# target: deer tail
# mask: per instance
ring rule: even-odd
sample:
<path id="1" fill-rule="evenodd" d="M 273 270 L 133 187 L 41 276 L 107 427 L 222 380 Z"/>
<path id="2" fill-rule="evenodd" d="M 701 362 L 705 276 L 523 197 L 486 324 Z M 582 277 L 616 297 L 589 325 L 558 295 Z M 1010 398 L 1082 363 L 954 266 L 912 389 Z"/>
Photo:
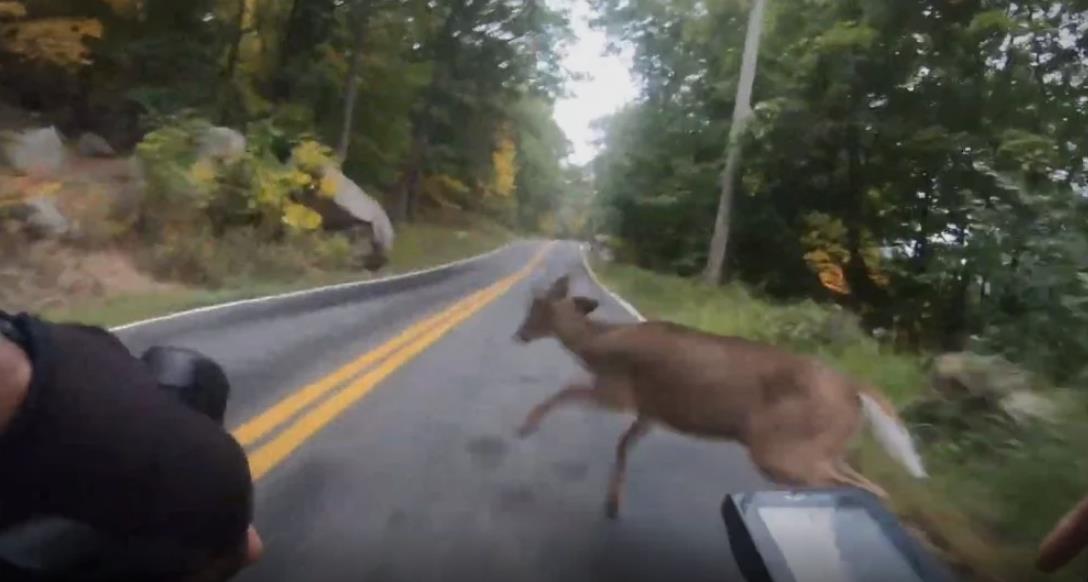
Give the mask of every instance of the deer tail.
<path id="1" fill-rule="evenodd" d="M 864 415 L 869 422 L 876 439 L 891 457 L 901 464 L 914 478 L 924 478 L 928 477 L 921 457 L 908 430 L 892 404 L 882 395 L 872 390 L 861 390 L 859 394 Z"/>

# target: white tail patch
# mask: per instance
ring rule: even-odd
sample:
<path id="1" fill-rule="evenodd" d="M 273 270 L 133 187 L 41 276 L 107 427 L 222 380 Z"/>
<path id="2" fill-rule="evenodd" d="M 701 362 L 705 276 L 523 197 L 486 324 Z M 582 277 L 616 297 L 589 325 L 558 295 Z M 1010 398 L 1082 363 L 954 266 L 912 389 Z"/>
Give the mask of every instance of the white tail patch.
<path id="1" fill-rule="evenodd" d="M 917 478 L 924 478 L 928 477 L 921 458 L 915 447 L 912 437 L 906 427 L 897 419 L 886 411 L 877 400 L 867 394 L 861 393 L 862 409 L 873 431 L 874 435 L 883 448 L 913 476 Z"/>

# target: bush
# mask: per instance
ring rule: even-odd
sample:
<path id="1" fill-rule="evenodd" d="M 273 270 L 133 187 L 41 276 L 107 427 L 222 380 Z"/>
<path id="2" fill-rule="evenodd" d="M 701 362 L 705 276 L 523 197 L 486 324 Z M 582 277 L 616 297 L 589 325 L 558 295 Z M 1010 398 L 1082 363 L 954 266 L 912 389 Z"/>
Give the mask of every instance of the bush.
<path id="1" fill-rule="evenodd" d="M 321 228 L 321 216 L 299 202 L 310 195 L 334 195 L 334 183 L 323 179 L 324 168 L 333 163 L 330 151 L 315 141 L 301 138 L 293 139 L 266 122 L 254 124 L 250 129 L 246 150 L 235 159 L 198 158 L 198 143 L 212 125 L 203 119 L 184 115 L 171 118 L 159 128 L 148 134 L 137 147 L 137 155 L 143 166 L 147 187 L 147 193 L 141 215 L 144 236 L 155 237 L 162 229 L 190 223 L 198 216 L 204 216 L 218 233 L 236 227 L 253 227 L 264 241 L 280 236 L 287 231 L 313 231 Z M 285 148 L 292 143 L 289 160 L 282 159 Z"/>
<path id="2" fill-rule="evenodd" d="M 333 163 L 329 149 L 312 140 L 287 134 L 270 121 L 251 124 L 245 151 L 232 159 L 198 158 L 200 137 L 212 127 L 206 120 L 185 115 L 169 118 L 161 127 L 147 135 L 137 148 L 137 156 L 142 163 L 147 191 L 140 213 L 140 233 L 146 244 L 142 260 L 149 270 L 160 277 L 218 288 L 233 280 L 254 277 L 289 278 L 314 269 L 341 270 L 353 265 L 353 245 L 343 236 L 320 233 L 321 216 L 300 202 L 309 196 L 333 196 L 336 182 L 324 179 L 324 168 Z"/>

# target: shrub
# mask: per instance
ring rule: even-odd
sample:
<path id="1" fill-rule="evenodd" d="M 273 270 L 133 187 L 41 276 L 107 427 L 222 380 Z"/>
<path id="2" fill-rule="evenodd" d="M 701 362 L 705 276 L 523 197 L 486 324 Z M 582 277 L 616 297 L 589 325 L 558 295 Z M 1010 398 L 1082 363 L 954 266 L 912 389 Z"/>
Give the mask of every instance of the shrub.
<path id="1" fill-rule="evenodd" d="M 143 234 L 154 236 L 168 224 L 188 224 L 198 215 L 204 215 L 217 233 L 236 227 L 254 227 L 261 238 L 266 240 L 281 236 L 286 231 L 313 231 L 321 228 L 321 216 L 300 202 L 309 195 L 334 195 L 334 183 L 324 179 L 324 168 L 334 162 L 329 149 L 310 139 L 293 140 L 265 121 L 251 126 L 245 151 L 235 159 L 197 158 L 199 137 L 211 127 L 207 121 L 189 116 L 177 116 L 147 135 L 137 148 L 137 154 L 143 165 L 147 186 L 147 196 L 142 214 Z M 292 141 L 296 142 L 290 152 L 290 160 L 282 160 L 282 149 Z"/>

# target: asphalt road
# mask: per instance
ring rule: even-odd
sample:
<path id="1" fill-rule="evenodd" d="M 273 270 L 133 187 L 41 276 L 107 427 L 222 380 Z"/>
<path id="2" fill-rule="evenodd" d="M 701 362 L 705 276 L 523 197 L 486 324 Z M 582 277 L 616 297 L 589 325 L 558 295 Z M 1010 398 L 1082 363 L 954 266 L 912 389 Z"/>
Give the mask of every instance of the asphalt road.
<path id="1" fill-rule="evenodd" d="M 518 440 L 514 430 L 532 406 L 584 372 L 552 339 L 522 346 L 511 339 L 528 306 L 531 286 L 546 284 L 566 271 L 573 275 L 574 291 L 603 301 L 597 317 L 620 321 L 632 318 L 586 274 L 576 244 L 553 244 L 531 272 L 523 269 L 546 245 L 526 242 L 493 254 L 444 279 L 384 295 L 357 297 L 314 308 L 286 308 L 256 319 L 239 320 L 213 314 L 197 327 L 149 325 L 120 333 L 134 351 L 156 341 L 188 346 L 210 353 L 223 364 L 235 387 L 226 422 L 232 430 L 367 353 L 380 349 L 411 325 L 505 278 L 480 309 L 426 346 L 410 343 L 358 373 L 384 366 L 380 382 L 330 391 L 248 446 L 252 464 L 260 454 L 272 458 L 257 483 L 257 525 L 266 541 L 266 558 L 238 578 L 242 581 L 564 581 L 643 580 L 726 581 L 739 579 L 718 512 L 725 493 L 765 487 L 742 450 L 734 444 L 701 442 L 658 429 L 633 449 L 625 502 L 619 521 L 606 520 L 602 508 L 616 441 L 631 418 L 587 410 L 558 410 L 532 438 Z M 418 354 L 409 359 L 403 354 L 413 345 Z"/>

